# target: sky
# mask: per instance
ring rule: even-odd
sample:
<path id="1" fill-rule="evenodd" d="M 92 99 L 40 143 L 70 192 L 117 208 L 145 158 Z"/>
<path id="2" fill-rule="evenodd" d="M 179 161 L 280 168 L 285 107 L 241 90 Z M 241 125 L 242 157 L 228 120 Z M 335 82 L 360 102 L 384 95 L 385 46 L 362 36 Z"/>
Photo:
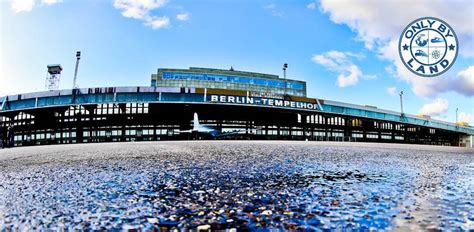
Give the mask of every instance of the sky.
<path id="1" fill-rule="evenodd" d="M 307 81 L 307 91 L 309 97 L 367 105 L 395 111 L 400 111 L 399 92 L 404 91 L 404 112 L 412 114 L 422 114 L 446 121 L 456 122 L 456 108 L 459 108 L 458 121 L 464 121 L 474 125 L 474 0 L 439 1 L 435 0 L 401 1 L 355 0 L 348 1 L 336 0 L 153 0 L 0 0 L 0 96 L 45 90 L 46 66 L 50 64 L 61 64 L 63 68 L 60 84 L 61 89 L 72 89 L 76 51 L 82 51 L 78 75 L 78 87 L 137 86 L 150 86 L 150 76 L 160 68 L 177 68 L 202 67 L 227 69 L 232 66 L 238 70 L 282 75 L 282 64 L 289 63 L 288 78 Z M 459 38 L 459 52 L 457 60 L 449 70 L 440 76 L 429 78 L 413 75 L 401 62 L 398 52 L 398 40 L 405 27 L 414 20 L 426 16 L 436 17 L 448 22 Z"/>

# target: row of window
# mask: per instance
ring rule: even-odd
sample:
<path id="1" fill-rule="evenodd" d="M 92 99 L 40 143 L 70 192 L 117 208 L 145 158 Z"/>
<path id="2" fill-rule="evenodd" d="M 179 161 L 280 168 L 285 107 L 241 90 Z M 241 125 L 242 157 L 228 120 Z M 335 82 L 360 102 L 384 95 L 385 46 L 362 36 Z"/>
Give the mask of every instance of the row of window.
<path id="1" fill-rule="evenodd" d="M 345 119 L 341 117 L 325 117 L 321 115 L 309 115 L 307 116 L 306 117 L 306 122 L 312 124 L 324 124 L 326 123 L 325 121 L 327 120 L 327 124 L 330 125 L 345 125 Z M 298 122 L 301 122 L 300 116 L 298 113 Z"/>
<path id="2" fill-rule="evenodd" d="M 344 118 L 340 117 L 325 117 L 321 115 L 309 115 L 307 116 L 306 117 L 306 122 L 312 124 L 323 124 L 327 123 L 329 125 L 342 125 L 340 126 L 346 125 L 346 122 Z M 403 131 L 404 129 L 404 125 L 402 124 L 395 124 L 388 122 L 378 122 L 374 121 L 374 128 L 381 129 L 392 130 L 395 126 L 395 130 Z M 354 127 L 358 127 L 362 126 L 362 120 L 360 119 L 351 119 L 349 123 Z M 412 132 L 416 132 L 416 128 L 407 128 L 408 131 Z M 433 134 L 435 133 L 435 129 L 430 128 L 430 133 Z M 301 123 L 301 117 L 298 113 L 298 122 Z"/>
<path id="3" fill-rule="evenodd" d="M 76 132 L 64 132 L 62 133 L 37 133 L 21 135 L 16 135 L 14 136 L 14 140 L 18 142 L 21 141 L 26 141 L 39 140 L 50 139 L 69 138 L 75 138 L 76 136 Z"/>
<path id="4" fill-rule="evenodd" d="M 368 138 L 373 139 L 377 139 L 379 138 L 378 134 L 374 133 L 369 133 L 365 136 Z M 381 134 L 380 137 L 382 139 L 388 140 L 392 139 L 392 135 L 388 134 Z M 363 134 L 361 133 L 353 133 L 351 136 L 351 137 L 356 138 L 363 138 Z M 394 138 L 396 140 L 403 140 L 404 138 L 403 136 L 395 135 Z"/>
<path id="5" fill-rule="evenodd" d="M 305 92 L 302 90 L 297 90 L 289 88 L 286 89 L 273 87 L 263 86 L 248 84 L 228 83 L 220 82 L 205 82 L 201 81 L 179 80 L 167 80 L 165 81 L 161 81 L 157 83 L 157 87 L 176 87 L 180 88 L 187 87 L 202 88 L 223 89 L 238 90 L 247 91 L 262 92 L 274 94 L 285 94 L 296 96 L 305 96 Z"/>
<path id="6" fill-rule="evenodd" d="M 213 83 L 217 82 L 234 83 L 238 83 L 256 85 L 276 87 L 284 88 L 286 86 L 287 88 L 304 89 L 304 85 L 300 83 L 291 80 L 271 79 L 267 79 L 250 77 L 238 76 L 234 76 L 214 74 L 183 73 L 164 72 L 162 76 L 162 80 L 168 80 L 197 81 L 203 81 Z"/>
<path id="7" fill-rule="evenodd" d="M 99 104 L 94 110 L 94 115 L 102 115 L 121 114 L 125 113 L 126 114 L 147 114 L 149 111 L 149 103 L 126 103 L 123 110 L 118 104 Z M 74 116 L 79 114 L 82 115 L 90 115 L 89 111 L 83 106 L 79 105 L 80 106 L 72 106 L 63 114 L 68 117 Z M 56 113 L 56 116 L 60 116 L 60 115 Z"/>
<path id="8" fill-rule="evenodd" d="M 374 128 L 382 129 L 386 129 L 391 130 L 393 128 L 393 124 L 392 123 L 384 122 L 374 122 Z"/>
<path id="9" fill-rule="evenodd" d="M 24 112 L 20 112 L 19 114 L 14 117 L 14 120 L 26 120 L 32 119 L 36 118 L 32 115 Z"/>
<path id="10" fill-rule="evenodd" d="M 20 142 L 50 139 L 57 140 L 62 138 L 65 139 L 76 139 L 77 134 L 75 131 L 69 132 L 48 133 L 44 131 L 35 133 L 23 135 L 15 135 L 14 138 L 15 142 Z M 127 137 L 132 136 L 137 136 L 137 137 L 154 135 L 163 136 L 173 136 L 179 134 L 179 129 L 146 129 L 140 130 L 132 129 L 128 129 L 124 131 Z M 302 128 L 293 127 L 291 132 L 288 127 L 279 131 L 275 128 L 268 130 L 258 130 L 254 129 L 247 132 L 250 134 L 263 135 L 273 135 L 275 136 L 279 134 L 282 136 L 303 136 Z M 83 131 L 82 133 L 84 139 L 95 137 L 102 137 L 106 138 L 122 136 L 122 130 L 100 130 L 98 131 Z M 308 131 L 307 136 L 326 137 L 326 132 L 320 131 Z M 328 137 L 344 137 L 344 133 L 341 131 L 335 131 L 331 132 L 327 132 Z M 373 139 L 379 139 L 379 133 L 370 132 L 366 134 L 366 138 Z M 392 139 L 392 135 L 389 133 L 381 133 L 380 139 L 388 140 Z M 354 131 L 351 135 L 352 138 L 363 138 L 362 132 Z M 394 140 L 404 140 L 404 137 L 400 135 L 395 135 Z M 236 128 L 228 128 L 230 132 Z"/>

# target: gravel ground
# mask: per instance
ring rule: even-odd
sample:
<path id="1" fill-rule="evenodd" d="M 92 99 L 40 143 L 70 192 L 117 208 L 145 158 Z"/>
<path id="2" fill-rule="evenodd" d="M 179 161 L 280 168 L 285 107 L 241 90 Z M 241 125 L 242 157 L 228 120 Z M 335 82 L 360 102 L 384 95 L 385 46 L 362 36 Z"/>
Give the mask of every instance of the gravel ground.
<path id="1" fill-rule="evenodd" d="M 157 142 L 90 144 L 29 147 L 0 150 L 0 230 L 87 229 L 125 230 L 182 229 L 204 230 L 307 229 L 313 230 L 336 229 L 360 229 L 367 230 L 474 229 L 474 149 L 469 149 L 412 145 L 349 143 L 274 141 L 183 141 L 179 142 Z"/>

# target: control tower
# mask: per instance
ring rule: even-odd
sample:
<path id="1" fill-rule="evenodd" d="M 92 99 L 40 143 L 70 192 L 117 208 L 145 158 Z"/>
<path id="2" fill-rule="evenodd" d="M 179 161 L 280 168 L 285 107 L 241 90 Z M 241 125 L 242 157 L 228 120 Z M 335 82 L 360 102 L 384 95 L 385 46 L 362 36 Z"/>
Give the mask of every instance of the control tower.
<path id="1" fill-rule="evenodd" d="M 47 66 L 48 72 L 46 79 L 46 83 L 45 85 L 46 89 L 51 91 L 54 90 L 58 90 L 59 88 L 59 83 L 62 69 L 61 65 L 57 64 L 53 64 L 55 65 L 49 65 Z"/>

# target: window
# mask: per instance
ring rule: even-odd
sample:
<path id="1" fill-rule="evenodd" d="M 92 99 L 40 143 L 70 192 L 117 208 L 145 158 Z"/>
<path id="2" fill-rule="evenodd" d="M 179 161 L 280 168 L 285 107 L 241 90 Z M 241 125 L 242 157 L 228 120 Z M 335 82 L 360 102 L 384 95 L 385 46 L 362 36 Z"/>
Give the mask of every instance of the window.
<path id="1" fill-rule="evenodd" d="M 351 136 L 351 137 L 356 138 L 363 138 L 363 134 L 359 133 L 353 133 Z"/>
<path id="2" fill-rule="evenodd" d="M 362 125 L 362 120 L 360 119 L 353 119 L 352 122 L 352 126 L 357 127 L 363 126 Z"/>
<path id="3" fill-rule="evenodd" d="M 126 113 L 129 114 L 147 114 L 149 111 L 149 104 L 147 103 L 127 103 L 126 106 Z"/>

